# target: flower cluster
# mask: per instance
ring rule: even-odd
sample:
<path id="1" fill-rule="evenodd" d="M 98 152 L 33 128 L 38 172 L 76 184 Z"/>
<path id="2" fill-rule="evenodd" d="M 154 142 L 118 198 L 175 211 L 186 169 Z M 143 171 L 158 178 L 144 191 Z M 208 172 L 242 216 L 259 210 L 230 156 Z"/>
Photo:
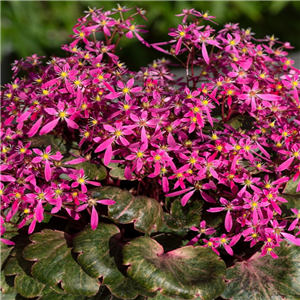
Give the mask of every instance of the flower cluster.
<path id="1" fill-rule="evenodd" d="M 177 16 L 183 17 L 182 23 L 169 31 L 170 41 L 149 45 L 140 34 L 146 31 L 134 22 L 135 15 L 145 18 L 143 9 L 138 9 L 126 18 L 129 9 L 119 6 L 114 10 L 91 9 L 74 27 L 73 42 L 62 47 L 68 54 L 67 58 L 54 57 L 44 66 L 37 54 L 13 64 L 13 81 L 1 91 L 2 107 L 1 140 L 1 194 L 2 222 L 10 222 L 14 215 L 20 215 L 19 228 L 30 222 L 29 232 L 33 232 L 36 222 L 43 221 L 46 205 L 52 205 L 51 215 L 63 210 L 74 220 L 80 219 L 82 210 L 90 210 L 92 228 L 96 228 L 98 221 L 97 203 L 112 205 L 115 201 L 91 199 L 89 185 L 100 186 L 99 178 L 87 178 L 83 169 L 76 169 L 71 166 L 87 161 L 107 167 L 112 162 L 121 164 L 126 180 L 139 182 L 138 193 L 152 197 L 164 205 L 166 197 L 180 197 L 183 207 L 190 201 L 203 201 L 205 211 L 212 214 L 224 211 L 224 223 L 215 228 L 207 228 L 205 221 L 201 221 L 200 228 L 194 227 L 190 230 L 200 232 L 188 244 L 198 242 L 218 253 L 217 247 L 223 247 L 232 256 L 232 247 L 241 239 L 253 246 L 262 241 L 262 255 L 269 254 L 276 258 L 274 250 L 283 239 L 300 246 L 298 225 L 300 216 L 298 208 L 293 207 L 289 216 L 283 217 L 282 204 L 288 202 L 282 194 L 288 181 L 299 181 L 296 192 L 300 192 L 300 129 L 299 74 L 286 50 L 292 48 L 289 43 L 281 43 L 272 36 L 261 40 L 254 39 L 251 29 L 240 29 L 238 24 L 227 24 L 224 29 L 217 31 L 209 25 L 202 25 L 204 21 L 212 22 L 213 16 L 190 8 Z M 146 46 L 159 50 L 171 58 L 158 60 L 136 72 L 129 71 L 115 54 L 120 38 L 136 38 Z M 76 144 L 77 151 L 73 159 L 64 156 L 58 148 L 32 146 L 33 140 L 50 134 Z M 177 59 L 186 72 L 186 82 L 175 79 L 168 67 L 172 58 Z M 106 183 L 120 185 L 119 181 L 106 177 Z M 29 74 L 24 78 L 16 77 L 22 69 Z"/>

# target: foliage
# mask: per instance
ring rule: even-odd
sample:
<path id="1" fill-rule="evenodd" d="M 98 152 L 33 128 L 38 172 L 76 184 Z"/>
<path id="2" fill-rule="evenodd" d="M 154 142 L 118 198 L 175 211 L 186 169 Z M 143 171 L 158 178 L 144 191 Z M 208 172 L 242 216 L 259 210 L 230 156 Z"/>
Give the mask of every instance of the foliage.
<path id="1" fill-rule="evenodd" d="M 192 9 L 185 9 L 175 16 L 180 18 L 179 24 L 170 29 L 168 41 L 149 44 L 144 38 L 144 26 L 135 22 L 136 17 L 146 21 L 144 9 L 131 9 L 119 6 L 109 11 L 92 8 L 74 26 L 73 42 L 61 47 L 67 54 L 66 58 L 53 56 L 46 66 L 36 54 L 13 63 L 13 80 L 1 92 L 2 107 L 1 139 L 1 215 L 2 267 L 1 288 L 3 299 L 137 299 L 240 299 L 257 298 L 296 299 L 300 297 L 299 285 L 300 153 L 300 131 L 299 70 L 294 67 L 287 50 L 294 48 L 287 42 L 280 42 L 272 35 L 260 40 L 254 38 L 250 29 L 240 29 L 238 24 L 228 24 L 217 32 L 213 27 L 215 16 Z M 144 47 L 156 49 L 166 56 L 137 71 L 130 71 L 117 55 L 120 40 L 137 38 Z M 178 64 L 186 71 L 185 79 L 176 79 L 169 70 L 170 64 Z"/>

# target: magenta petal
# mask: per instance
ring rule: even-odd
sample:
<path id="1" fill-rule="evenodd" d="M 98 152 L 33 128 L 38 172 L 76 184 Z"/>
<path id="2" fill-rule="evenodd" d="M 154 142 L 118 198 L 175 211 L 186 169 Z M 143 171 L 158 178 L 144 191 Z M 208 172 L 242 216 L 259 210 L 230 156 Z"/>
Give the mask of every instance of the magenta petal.
<path id="1" fill-rule="evenodd" d="M 209 62 L 209 58 L 205 44 L 206 43 L 202 43 L 202 54 L 204 59 L 207 64 L 209 64 L 210 60 Z"/>
<path id="2" fill-rule="evenodd" d="M 55 119 L 52 121 L 48 123 L 44 126 L 41 129 L 39 134 L 42 135 L 49 133 L 52 129 L 53 130 L 58 123 L 59 122 L 59 118 Z"/>
<path id="3" fill-rule="evenodd" d="M 45 110 L 48 114 L 56 116 L 54 115 L 57 115 L 57 111 L 53 108 L 45 108 Z"/>
<path id="4" fill-rule="evenodd" d="M 15 245 L 15 243 L 11 241 L 6 239 L 0 238 L 1 242 L 5 243 L 3 244 L 11 245 Z"/>
<path id="5" fill-rule="evenodd" d="M 178 55 L 179 52 L 181 47 L 182 42 L 182 38 L 183 37 L 179 38 L 175 48 L 175 55 Z"/>
<path id="6" fill-rule="evenodd" d="M 78 129 L 79 127 L 75 122 L 68 118 L 65 118 L 66 124 L 67 122 L 68 127 L 70 127 L 74 129 Z"/>
<path id="7" fill-rule="evenodd" d="M 272 94 L 257 94 L 257 96 L 261 99 L 265 100 L 274 101 L 281 100 L 282 98 L 280 96 Z"/>
<path id="8" fill-rule="evenodd" d="M 111 143 L 106 149 L 104 156 L 104 165 L 106 166 L 110 163 L 112 155 L 112 148 Z"/>
<path id="9" fill-rule="evenodd" d="M 45 162 L 45 168 L 44 172 L 46 181 L 50 181 L 51 179 L 51 170 L 50 163 L 47 159 Z"/>
<path id="10" fill-rule="evenodd" d="M 283 232 L 281 232 L 282 236 L 296 245 L 300 246 L 300 239 L 295 237 L 294 235 Z"/>
<path id="11" fill-rule="evenodd" d="M 198 242 L 199 238 L 200 238 L 200 234 L 199 234 L 191 240 L 186 244 L 186 246 L 193 245 L 197 242 Z"/>
<path id="12" fill-rule="evenodd" d="M 105 199 L 97 201 L 97 203 L 105 205 L 113 205 L 117 202 L 116 201 L 109 199 Z"/>
<path id="13" fill-rule="evenodd" d="M 31 129 L 29 130 L 28 135 L 30 137 L 34 136 L 36 134 L 40 127 L 42 122 L 43 116 L 39 118 L 37 122 L 33 125 Z"/>
<path id="14" fill-rule="evenodd" d="M 299 220 L 298 218 L 294 220 L 291 224 L 288 229 L 289 231 L 294 230 Z"/>
<path id="15" fill-rule="evenodd" d="M 81 163 L 87 160 L 84 158 L 78 158 L 70 161 L 68 161 L 63 164 L 68 165 L 72 165 Z"/>
<path id="16" fill-rule="evenodd" d="M 224 243 L 224 247 L 228 254 L 233 255 L 233 251 L 231 247 L 225 244 Z"/>
<path id="17" fill-rule="evenodd" d="M 186 192 L 191 191 L 189 190 L 194 189 L 194 187 L 191 187 L 181 190 L 171 193 L 166 194 L 166 197 L 172 197 L 183 194 Z"/>
<path id="18" fill-rule="evenodd" d="M 214 207 L 216 208 L 211 208 L 206 211 L 209 212 L 215 213 L 218 212 L 225 210 L 225 208 L 221 207 Z"/>
<path id="19" fill-rule="evenodd" d="M 36 224 L 36 219 L 33 219 L 32 223 L 30 225 L 28 230 L 28 234 L 30 234 L 34 231 Z"/>
<path id="20" fill-rule="evenodd" d="M 280 171 L 282 171 L 286 169 L 290 166 L 293 161 L 294 157 L 292 157 L 290 158 L 280 165 L 277 170 Z"/>
<path id="21" fill-rule="evenodd" d="M 28 110 L 22 114 L 17 120 L 18 123 L 22 122 L 28 119 L 28 118 L 32 112 L 31 110 Z"/>
<path id="22" fill-rule="evenodd" d="M 169 182 L 166 176 L 163 176 L 162 179 L 162 187 L 164 192 L 167 193 L 169 190 Z"/>
<path id="23" fill-rule="evenodd" d="M 181 200 L 182 207 L 183 206 L 185 206 L 188 201 L 193 194 L 194 194 L 195 190 L 193 190 L 191 191 L 185 195 L 183 197 Z"/>
<path id="24" fill-rule="evenodd" d="M 228 210 L 226 214 L 225 221 L 225 228 L 227 231 L 228 233 L 232 228 L 233 222 L 232 217 L 229 210 Z"/>
<path id="25" fill-rule="evenodd" d="M 95 153 L 103 151 L 105 149 L 113 143 L 114 139 L 113 137 L 107 140 L 102 143 L 96 148 Z"/>
<path id="26" fill-rule="evenodd" d="M 9 175 L 2 175 L 1 173 L 0 178 L 0 180 L 6 182 L 15 182 L 16 180 L 15 178 Z"/>
<path id="27" fill-rule="evenodd" d="M 39 201 L 36 207 L 35 212 L 36 218 L 38 222 L 41 222 L 44 218 L 44 214 L 43 216 L 44 209 L 42 203 L 42 201 Z"/>
<path id="28" fill-rule="evenodd" d="M 11 116 L 4 121 L 4 125 L 10 125 L 14 119 L 15 118 L 14 114 L 13 116 Z"/>
<path id="29" fill-rule="evenodd" d="M 201 195 L 205 201 L 209 202 L 210 203 L 216 203 L 215 199 L 214 199 L 210 196 L 209 195 L 202 191 L 200 191 Z"/>
<path id="30" fill-rule="evenodd" d="M 98 215 L 97 211 L 94 206 L 92 206 L 91 221 L 91 227 L 94 231 L 97 228 L 98 224 Z"/>

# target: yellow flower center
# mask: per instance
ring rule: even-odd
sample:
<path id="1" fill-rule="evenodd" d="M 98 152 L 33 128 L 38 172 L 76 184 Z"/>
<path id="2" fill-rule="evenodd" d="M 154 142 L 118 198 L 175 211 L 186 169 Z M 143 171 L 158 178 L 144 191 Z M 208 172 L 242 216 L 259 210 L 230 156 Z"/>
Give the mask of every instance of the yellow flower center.
<path id="1" fill-rule="evenodd" d="M 45 153 L 42 155 L 43 160 L 44 159 L 45 160 L 49 159 L 49 154 Z"/>
<path id="2" fill-rule="evenodd" d="M 244 185 L 250 186 L 251 185 L 251 181 L 248 179 L 247 180 L 246 179 L 244 183 L 246 184 Z"/>
<path id="3" fill-rule="evenodd" d="M 19 151 L 21 152 L 19 153 L 25 153 L 26 151 L 26 149 L 25 148 L 21 148 Z"/>
<path id="4" fill-rule="evenodd" d="M 191 164 L 195 164 L 196 163 L 196 159 L 194 158 L 192 158 L 189 160 Z"/>
<path id="5" fill-rule="evenodd" d="M 59 112 L 59 117 L 63 119 L 64 118 L 66 117 L 66 113 L 64 112 Z"/>
<path id="6" fill-rule="evenodd" d="M 227 95 L 233 95 L 234 91 L 230 89 L 230 90 L 227 91 Z"/>
<path id="7" fill-rule="evenodd" d="M 155 155 L 154 159 L 157 161 L 161 160 L 161 156 L 159 155 Z"/>
<path id="8" fill-rule="evenodd" d="M 115 133 L 116 136 L 118 137 L 122 135 L 122 132 L 120 130 L 116 130 Z"/>
<path id="9" fill-rule="evenodd" d="M 132 31 L 136 30 L 135 29 L 135 26 L 133 25 L 132 25 L 128 28 Z"/>
<path id="10" fill-rule="evenodd" d="M 76 80 L 75 79 L 74 84 L 77 86 L 81 85 L 81 81 L 80 80 Z"/>
<path id="11" fill-rule="evenodd" d="M 140 158 L 143 157 L 143 153 L 140 151 L 138 151 L 136 155 L 139 159 Z"/>
<path id="12" fill-rule="evenodd" d="M 292 84 L 295 88 L 296 87 L 298 86 L 298 82 L 297 81 L 293 81 Z"/>
<path id="13" fill-rule="evenodd" d="M 129 92 L 130 91 L 129 88 L 125 87 L 126 88 L 123 88 L 122 92 L 125 94 Z"/>
<path id="14" fill-rule="evenodd" d="M 86 131 L 85 133 L 84 131 L 84 137 L 89 137 L 90 135 L 90 133 Z"/>
<path id="15" fill-rule="evenodd" d="M 80 184 L 84 184 L 85 180 L 84 178 L 78 178 L 79 185 Z"/>
<path id="16" fill-rule="evenodd" d="M 67 72 L 62 72 L 60 75 L 61 77 L 66 78 L 68 76 Z"/>
<path id="17" fill-rule="evenodd" d="M 247 145 L 243 148 L 247 151 L 251 150 L 250 149 L 250 146 L 248 145 Z"/>
<path id="18" fill-rule="evenodd" d="M 30 213 L 30 210 L 27 208 L 25 208 L 23 212 L 26 214 Z"/>
<path id="19" fill-rule="evenodd" d="M 130 109 L 130 106 L 127 104 L 126 103 L 123 107 L 125 111 L 126 110 Z"/>
<path id="20" fill-rule="evenodd" d="M 184 37 L 186 33 L 184 31 L 180 31 L 182 32 L 179 32 L 179 35 L 182 37 Z"/>
<path id="21" fill-rule="evenodd" d="M 256 238 L 257 236 L 256 232 L 255 234 L 254 232 L 252 235 L 253 238 Z"/>
<path id="22" fill-rule="evenodd" d="M 195 112 L 199 112 L 200 108 L 199 110 L 199 107 L 194 107 L 193 110 Z"/>
<path id="23" fill-rule="evenodd" d="M 204 100 L 203 99 L 202 104 L 205 106 L 209 103 L 208 100 Z"/>
<path id="24" fill-rule="evenodd" d="M 62 190 L 60 189 L 56 189 L 55 191 L 55 195 L 57 195 L 57 196 L 62 194 Z"/>
<path id="25" fill-rule="evenodd" d="M 222 151 L 223 147 L 220 145 L 219 145 L 215 148 L 219 151 Z"/>
<path id="26" fill-rule="evenodd" d="M 297 151 L 293 153 L 294 158 L 295 157 L 299 157 L 299 152 Z"/>
<path id="27" fill-rule="evenodd" d="M 39 193 L 38 196 L 39 199 L 44 199 L 45 196 L 44 193 Z"/>
<path id="28" fill-rule="evenodd" d="M 236 44 L 235 40 L 231 40 L 229 44 L 232 46 L 234 46 Z"/>
<path id="29" fill-rule="evenodd" d="M 223 238 L 219 241 L 222 243 L 226 243 L 226 240 L 227 239 Z"/>
<path id="30" fill-rule="evenodd" d="M 215 134 L 212 134 L 212 140 L 217 140 L 218 138 L 217 134 L 213 133 Z"/>
<path id="31" fill-rule="evenodd" d="M 209 247 L 213 246 L 213 244 L 210 240 L 207 244 Z"/>
<path id="32" fill-rule="evenodd" d="M 48 90 L 44 90 L 42 91 L 43 95 L 47 96 L 49 93 L 49 91 Z"/>

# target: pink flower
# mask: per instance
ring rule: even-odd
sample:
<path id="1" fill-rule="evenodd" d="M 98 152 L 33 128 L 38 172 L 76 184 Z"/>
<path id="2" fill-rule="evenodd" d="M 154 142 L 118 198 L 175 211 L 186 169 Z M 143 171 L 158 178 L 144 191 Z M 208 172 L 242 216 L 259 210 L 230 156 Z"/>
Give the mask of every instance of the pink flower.
<path id="1" fill-rule="evenodd" d="M 99 220 L 98 217 L 98 213 L 95 207 L 97 204 L 97 203 L 105 205 L 112 205 L 116 203 L 116 201 L 109 199 L 96 200 L 91 198 L 92 199 L 89 199 L 87 204 L 84 204 L 80 206 L 77 208 L 77 212 L 81 211 L 87 208 L 88 207 L 92 207 L 91 218 L 91 227 L 94 231 L 97 228 Z"/>
<path id="2" fill-rule="evenodd" d="M 86 174 L 85 176 L 84 171 L 83 169 L 80 169 L 77 175 L 72 174 L 68 174 L 69 177 L 76 181 L 72 183 L 71 187 L 76 187 L 80 185 L 81 187 L 82 192 L 85 193 L 88 191 L 86 185 L 86 184 L 90 184 L 96 186 L 101 186 L 101 184 L 102 183 L 93 181 L 87 180 Z"/>
<path id="3" fill-rule="evenodd" d="M 49 181 L 50 181 L 51 177 L 51 165 L 50 160 L 53 160 L 60 161 L 63 157 L 59 151 L 57 151 L 55 155 L 51 155 L 51 146 L 47 146 L 45 152 L 43 152 L 39 149 L 35 148 L 34 147 L 33 152 L 40 156 L 33 158 L 32 162 L 35 163 L 41 163 L 41 162 L 45 165 L 44 174 L 46 180 Z"/>

